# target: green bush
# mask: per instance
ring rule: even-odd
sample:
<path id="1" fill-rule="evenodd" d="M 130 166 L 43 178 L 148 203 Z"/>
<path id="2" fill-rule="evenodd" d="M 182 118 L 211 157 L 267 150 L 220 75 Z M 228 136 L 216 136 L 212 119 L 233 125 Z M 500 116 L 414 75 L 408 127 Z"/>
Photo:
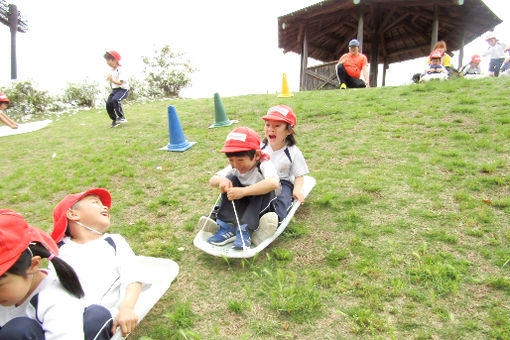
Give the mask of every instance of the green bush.
<path id="1" fill-rule="evenodd" d="M 100 91 L 97 84 L 93 83 L 92 84 L 88 83 L 77 84 L 75 83 L 68 83 L 67 87 L 64 91 L 64 94 L 62 98 L 63 102 L 70 104 L 74 106 L 83 107 L 93 107 Z"/>
<path id="2" fill-rule="evenodd" d="M 34 88 L 31 81 L 20 81 L 18 82 L 13 82 L 11 86 L 1 88 L 0 91 L 6 94 L 10 100 L 10 104 L 7 110 L 8 115 L 15 120 L 32 116 L 44 113 L 48 109 L 52 109 L 52 103 L 56 100 L 52 96 L 48 95 L 46 91 L 40 91 Z"/>

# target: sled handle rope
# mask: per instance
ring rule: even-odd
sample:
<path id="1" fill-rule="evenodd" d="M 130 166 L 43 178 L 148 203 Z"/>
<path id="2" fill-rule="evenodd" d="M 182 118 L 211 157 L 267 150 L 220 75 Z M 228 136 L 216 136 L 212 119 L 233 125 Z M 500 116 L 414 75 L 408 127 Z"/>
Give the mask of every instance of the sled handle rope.
<path id="1" fill-rule="evenodd" d="M 245 246 L 244 238 L 243 235 L 239 221 L 235 205 L 234 200 L 232 200 L 233 209 L 235 216 L 238 228 L 240 233 L 241 239 L 243 246 L 243 251 L 244 251 L 249 248 Z"/>
<path id="2" fill-rule="evenodd" d="M 221 197 L 221 193 L 220 193 L 209 214 L 208 216 L 209 220 L 211 216 L 213 211 L 214 211 L 214 209 L 218 204 L 219 200 L 220 202 Z M 204 222 L 201 228 L 201 230 L 203 230 L 207 222 L 207 220 L 204 220 Z"/>

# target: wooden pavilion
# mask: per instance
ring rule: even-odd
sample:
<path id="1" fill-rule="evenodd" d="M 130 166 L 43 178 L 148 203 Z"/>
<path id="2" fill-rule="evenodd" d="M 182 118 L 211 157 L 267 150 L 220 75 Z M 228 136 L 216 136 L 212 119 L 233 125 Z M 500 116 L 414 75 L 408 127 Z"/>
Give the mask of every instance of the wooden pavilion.
<path id="1" fill-rule="evenodd" d="M 484 33 L 491 30 L 502 21 L 480 0 L 326 0 L 278 18 L 278 30 L 279 46 L 285 53 L 294 52 L 301 55 L 300 90 L 327 89 L 338 88 L 335 72 L 335 65 L 340 56 L 348 51 L 348 42 L 354 38 L 360 39 L 362 52 L 367 56 L 370 64 L 370 86 L 377 86 L 378 64 L 383 64 L 383 87 L 385 83 L 386 70 L 390 64 L 429 55 L 432 47 L 438 40 L 445 40 L 450 51 L 460 49 L 459 66 L 462 62 L 464 45 L 470 42 Z M 321 61 L 323 65 L 307 68 L 308 57 Z"/>

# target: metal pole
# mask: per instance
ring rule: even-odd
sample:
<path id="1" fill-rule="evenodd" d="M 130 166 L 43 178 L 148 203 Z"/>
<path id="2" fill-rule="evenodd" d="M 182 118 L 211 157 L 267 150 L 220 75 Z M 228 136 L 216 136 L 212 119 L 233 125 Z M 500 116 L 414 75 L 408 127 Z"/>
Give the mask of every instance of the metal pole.
<path id="1" fill-rule="evenodd" d="M 18 13 L 17 6 L 9 3 L 9 23 L 11 35 L 11 79 L 15 80 L 17 77 L 16 50 L 16 34 L 18 26 Z"/>

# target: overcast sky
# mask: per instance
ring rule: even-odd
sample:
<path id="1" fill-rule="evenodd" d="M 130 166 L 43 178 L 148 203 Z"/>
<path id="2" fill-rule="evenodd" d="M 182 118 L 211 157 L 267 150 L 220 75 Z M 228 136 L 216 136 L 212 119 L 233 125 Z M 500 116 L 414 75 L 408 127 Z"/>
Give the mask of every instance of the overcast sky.
<path id="1" fill-rule="evenodd" d="M 198 71 L 194 74 L 192 86 L 184 90 L 182 95 L 188 97 L 211 97 L 218 91 L 222 97 L 256 93 L 275 93 L 281 90 L 282 73 L 286 73 L 291 91 L 298 91 L 300 57 L 294 53 L 285 54 L 278 47 L 277 17 L 318 2 L 317 0 L 263 0 L 255 1 L 221 0 L 216 1 L 196 0 L 179 1 L 173 0 L 147 0 L 143 1 L 123 0 L 91 0 L 85 1 L 53 0 L 12 0 L 28 22 L 28 33 L 17 33 L 18 80 L 32 79 L 37 88 L 57 92 L 66 86 L 67 82 L 82 83 L 85 79 L 99 83 L 103 88 L 108 68 L 103 58 L 104 52 L 111 49 L 117 50 L 122 56 L 122 64 L 133 76 L 141 78 L 143 64 L 140 57 L 153 55 L 153 51 L 167 44 L 177 51 L 183 52 Z M 510 43 L 510 0 L 486 0 L 485 4 L 505 22 L 496 27 L 495 32 L 501 40 Z M 387 85 L 396 85 L 410 82 L 411 75 L 422 70 L 423 60 L 391 65 L 387 77 Z M 0 38 L 4 47 L 0 53 L 0 85 L 8 85 L 10 77 L 10 34 L 7 26 L 0 25 Z M 488 47 L 483 39 L 478 39 L 465 48 L 465 62 L 473 53 L 481 53 Z M 456 67 L 458 60 L 455 55 L 452 61 Z"/>

